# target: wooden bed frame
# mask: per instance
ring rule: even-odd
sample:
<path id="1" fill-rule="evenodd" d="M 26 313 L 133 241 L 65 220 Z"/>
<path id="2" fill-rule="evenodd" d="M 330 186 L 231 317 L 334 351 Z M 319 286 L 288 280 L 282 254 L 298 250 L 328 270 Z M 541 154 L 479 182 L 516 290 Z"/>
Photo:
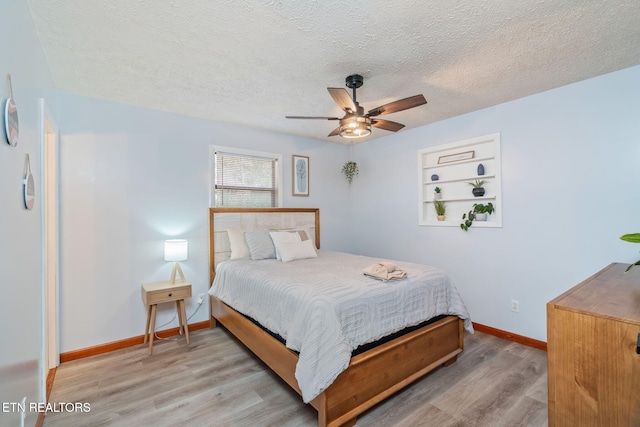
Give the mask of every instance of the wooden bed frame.
<path id="1" fill-rule="evenodd" d="M 447 366 L 455 362 L 457 357 L 463 350 L 463 321 L 455 316 L 448 316 L 352 357 L 348 368 L 338 376 L 331 386 L 309 403 L 318 411 L 318 426 L 324 427 L 351 426 L 355 424 L 358 415 L 422 376 L 442 365 Z M 210 319 L 212 328 L 219 322 L 295 390 L 301 395 L 294 372 L 299 357 L 275 338 L 241 314 L 214 297 L 210 297 Z M 267 221 L 270 229 L 282 229 L 291 228 L 290 221 L 286 220 L 279 226 L 272 225 L 290 213 L 299 217 L 301 213 L 314 217 L 315 238 L 316 248 L 320 248 L 319 209 L 271 208 L 209 208 L 210 287 L 215 276 L 215 267 L 227 247 L 216 252 L 215 241 L 221 246 L 220 232 L 226 234 L 226 230 L 216 229 L 216 217 L 230 213 L 236 220 L 247 213 L 270 217 Z"/>

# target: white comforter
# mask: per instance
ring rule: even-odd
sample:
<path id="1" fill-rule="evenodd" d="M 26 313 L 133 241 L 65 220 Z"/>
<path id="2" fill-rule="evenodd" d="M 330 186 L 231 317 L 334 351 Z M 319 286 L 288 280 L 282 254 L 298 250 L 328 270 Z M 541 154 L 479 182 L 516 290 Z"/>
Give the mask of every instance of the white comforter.
<path id="1" fill-rule="evenodd" d="M 286 263 L 275 260 L 253 261 L 246 259 L 224 261 L 217 266 L 215 279 L 209 293 L 284 338 L 288 348 L 300 352 L 295 374 L 304 400 L 308 403 L 330 385 L 339 374 L 347 368 L 352 351 L 361 345 L 374 341 L 392 333 L 442 314 L 456 315 L 463 319 L 466 331 L 473 332 L 468 312 L 454 285 L 443 271 L 430 266 L 392 261 L 407 272 L 407 279 L 393 282 L 383 282 L 363 275 L 362 270 L 379 259 L 336 252 L 318 251 L 318 257 Z"/>

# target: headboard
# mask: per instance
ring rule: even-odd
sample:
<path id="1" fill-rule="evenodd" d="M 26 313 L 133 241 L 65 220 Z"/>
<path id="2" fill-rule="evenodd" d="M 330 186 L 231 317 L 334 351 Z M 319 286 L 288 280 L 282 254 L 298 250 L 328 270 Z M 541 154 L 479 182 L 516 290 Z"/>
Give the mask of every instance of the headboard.
<path id="1" fill-rule="evenodd" d="M 319 209 L 315 208 L 209 208 L 209 287 L 212 285 L 217 264 L 230 258 L 230 244 L 226 228 L 238 228 L 246 230 L 281 230 L 301 228 L 309 229 L 314 238 L 315 248 L 320 249 L 320 234 Z"/>

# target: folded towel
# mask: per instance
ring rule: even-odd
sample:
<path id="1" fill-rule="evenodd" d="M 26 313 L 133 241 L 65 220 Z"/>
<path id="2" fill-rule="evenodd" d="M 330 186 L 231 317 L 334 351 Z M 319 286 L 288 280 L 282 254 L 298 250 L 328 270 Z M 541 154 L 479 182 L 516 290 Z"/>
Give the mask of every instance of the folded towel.
<path id="1" fill-rule="evenodd" d="M 407 276 L 406 271 L 402 269 L 393 263 L 387 262 L 382 261 L 368 266 L 363 269 L 363 274 L 376 279 L 384 281 L 388 281 L 399 280 L 403 279 Z"/>

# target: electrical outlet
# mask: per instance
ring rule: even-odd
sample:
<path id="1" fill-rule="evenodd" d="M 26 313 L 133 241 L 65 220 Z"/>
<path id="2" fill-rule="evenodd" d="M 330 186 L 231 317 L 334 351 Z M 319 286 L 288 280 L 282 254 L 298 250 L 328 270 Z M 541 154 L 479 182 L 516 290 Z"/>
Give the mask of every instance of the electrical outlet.
<path id="1" fill-rule="evenodd" d="M 519 312 L 519 301 L 517 300 L 511 300 L 511 311 L 514 312 Z"/>
<path id="2" fill-rule="evenodd" d="M 202 293 L 198 295 L 198 304 L 200 305 L 204 302 L 205 296 L 206 295 Z"/>

